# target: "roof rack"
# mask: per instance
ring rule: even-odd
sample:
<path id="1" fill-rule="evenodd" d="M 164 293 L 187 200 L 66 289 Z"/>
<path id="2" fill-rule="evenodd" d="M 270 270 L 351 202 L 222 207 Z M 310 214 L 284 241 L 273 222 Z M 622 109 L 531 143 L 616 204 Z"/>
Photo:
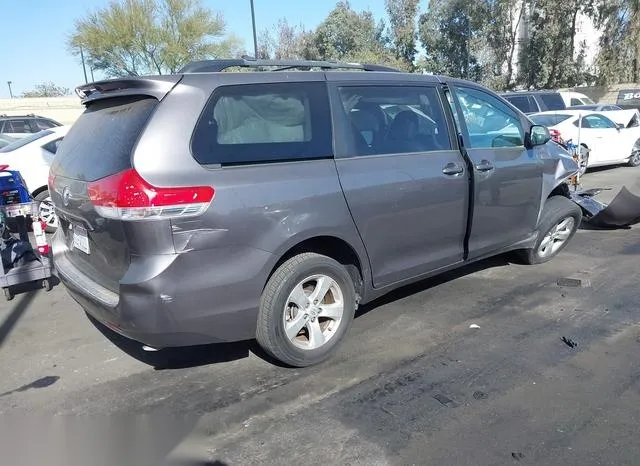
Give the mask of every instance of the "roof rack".
<path id="1" fill-rule="evenodd" d="M 370 64 L 347 63 L 335 61 L 295 60 L 278 60 L 256 59 L 252 57 L 244 56 L 239 59 L 228 59 L 206 60 L 196 61 L 189 63 L 182 68 L 178 73 L 215 72 L 220 72 L 228 68 L 237 67 L 255 68 L 268 67 L 277 68 L 272 71 L 282 71 L 292 69 L 305 69 L 318 68 L 323 70 L 334 69 L 350 69 L 368 71 L 400 72 L 397 69 L 380 65 Z"/>

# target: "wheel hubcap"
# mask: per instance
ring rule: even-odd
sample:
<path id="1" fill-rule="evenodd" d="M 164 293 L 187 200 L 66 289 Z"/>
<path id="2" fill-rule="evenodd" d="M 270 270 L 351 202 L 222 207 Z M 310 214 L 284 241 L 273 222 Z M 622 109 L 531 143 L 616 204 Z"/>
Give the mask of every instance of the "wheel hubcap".
<path id="1" fill-rule="evenodd" d="M 336 333 L 341 323 L 344 311 L 344 302 L 342 290 L 335 280 L 326 275 L 319 274 L 308 277 L 297 284 L 288 297 L 283 316 L 284 329 L 287 337 L 296 347 L 307 350 L 317 349 L 326 344 Z"/>
<path id="2" fill-rule="evenodd" d="M 48 227 L 54 228 L 58 228 L 58 220 L 55 214 L 55 209 L 50 196 L 40 202 L 39 209 L 39 217 L 45 222 Z"/>
<path id="3" fill-rule="evenodd" d="M 539 247 L 538 251 L 539 257 L 547 257 L 557 252 L 567 241 L 573 231 L 575 224 L 575 219 L 572 217 L 567 217 L 559 222 L 552 228 L 549 231 L 544 237 Z"/>
<path id="4" fill-rule="evenodd" d="M 639 165 L 640 163 L 640 149 L 635 149 L 631 157 L 631 163 L 634 165 Z"/>

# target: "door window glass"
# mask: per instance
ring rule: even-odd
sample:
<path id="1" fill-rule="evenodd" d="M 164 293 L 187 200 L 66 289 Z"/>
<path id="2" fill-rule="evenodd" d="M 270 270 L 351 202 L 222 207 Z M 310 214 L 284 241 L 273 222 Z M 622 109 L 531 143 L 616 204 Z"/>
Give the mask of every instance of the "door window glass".
<path id="1" fill-rule="evenodd" d="M 590 128 L 597 129 L 615 129 L 617 126 L 612 121 L 605 117 L 600 115 L 588 115 L 583 118 L 583 126 Z"/>
<path id="2" fill-rule="evenodd" d="M 355 155 L 372 155 L 427 152 L 451 149 L 443 108 L 435 87 L 387 86 L 368 86 L 366 87 L 340 87 L 339 93 L 350 128 Z"/>
<path id="3" fill-rule="evenodd" d="M 472 148 L 518 147 L 524 145 L 524 133 L 521 122 L 515 113 L 498 99 L 485 92 L 469 88 L 456 88 L 456 94 L 462 110 Z"/>

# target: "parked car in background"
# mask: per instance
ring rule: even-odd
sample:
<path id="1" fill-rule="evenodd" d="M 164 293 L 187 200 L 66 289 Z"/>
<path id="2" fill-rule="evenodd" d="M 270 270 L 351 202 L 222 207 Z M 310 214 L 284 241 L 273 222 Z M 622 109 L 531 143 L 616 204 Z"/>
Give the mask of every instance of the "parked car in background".
<path id="1" fill-rule="evenodd" d="M 556 110 L 564 110 L 566 105 L 560 93 L 553 91 L 534 91 L 528 92 L 521 91 L 500 94 L 501 96 L 525 114 L 530 114 L 543 111 Z"/>
<path id="2" fill-rule="evenodd" d="M 0 149 L 11 143 L 16 141 L 16 139 L 6 135 L 0 134 Z"/>
<path id="3" fill-rule="evenodd" d="M 616 105 L 610 104 L 596 104 L 592 105 L 588 104 L 583 105 L 568 106 L 567 109 L 572 110 L 584 110 L 600 112 L 607 111 L 616 111 L 623 110 L 622 108 Z"/>
<path id="4" fill-rule="evenodd" d="M 578 171 L 577 164 L 551 140 L 547 128 L 537 126 L 495 94 L 476 83 L 442 77 L 404 73 L 378 66 L 327 62 L 240 60 L 196 61 L 177 74 L 95 82 L 77 89 L 87 109 L 72 126 L 51 167 L 50 189 L 60 224 L 52 243 L 55 266 L 64 285 L 89 314 L 113 330 L 153 349 L 256 338 L 267 353 L 291 366 L 307 366 L 327 359 L 349 330 L 357 306 L 417 280 L 506 251 L 516 251 L 531 265 L 551 260 L 569 242 L 581 220 L 582 210 L 568 198 L 566 179 Z M 223 72 L 235 67 L 281 69 L 269 72 Z M 289 72 L 293 67 L 317 71 Z"/>
<path id="5" fill-rule="evenodd" d="M 0 149 L 0 164 L 8 164 L 10 169 L 19 171 L 26 183 L 29 190 L 36 201 L 40 201 L 40 216 L 47 224 L 47 230 L 51 232 L 57 228 L 57 219 L 48 189 L 48 176 L 50 167 L 57 150 L 68 130 L 69 126 L 58 126 L 23 137 Z"/>
<path id="6" fill-rule="evenodd" d="M 0 133 L 15 138 L 21 138 L 40 131 L 61 126 L 60 123 L 52 119 L 32 114 L 27 115 L 0 115 Z"/>
<path id="7" fill-rule="evenodd" d="M 596 112 L 573 110 L 567 110 L 558 112 L 544 112 L 528 116 L 536 124 L 545 126 L 551 130 L 558 132 L 560 137 L 566 141 L 570 140 L 575 144 L 579 143 L 587 149 L 586 168 L 625 163 L 633 167 L 640 166 L 640 127 L 624 127 L 601 113 Z"/>
<path id="8" fill-rule="evenodd" d="M 576 92 L 568 91 L 559 91 L 559 93 L 562 98 L 564 102 L 566 107 L 578 106 L 583 105 L 596 105 L 596 103 L 590 98 L 584 94 Z"/>
<path id="9" fill-rule="evenodd" d="M 591 105 L 595 104 L 590 98 L 583 94 L 574 92 L 542 90 L 540 91 L 521 91 L 505 93 L 500 95 L 525 114 L 530 114 L 547 111 L 558 110 L 564 110 L 568 107 L 574 105 Z"/>

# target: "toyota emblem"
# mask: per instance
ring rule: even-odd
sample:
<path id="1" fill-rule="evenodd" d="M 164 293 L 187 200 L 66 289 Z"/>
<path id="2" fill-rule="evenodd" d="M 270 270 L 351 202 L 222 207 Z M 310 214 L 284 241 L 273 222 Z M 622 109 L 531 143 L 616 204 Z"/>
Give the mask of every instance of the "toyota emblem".
<path id="1" fill-rule="evenodd" d="M 63 189 L 62 198 L 63 203 L 65 207 L 69 205 L 70 197 L 70 193 L 69 188 L 68 186 Z"/>

